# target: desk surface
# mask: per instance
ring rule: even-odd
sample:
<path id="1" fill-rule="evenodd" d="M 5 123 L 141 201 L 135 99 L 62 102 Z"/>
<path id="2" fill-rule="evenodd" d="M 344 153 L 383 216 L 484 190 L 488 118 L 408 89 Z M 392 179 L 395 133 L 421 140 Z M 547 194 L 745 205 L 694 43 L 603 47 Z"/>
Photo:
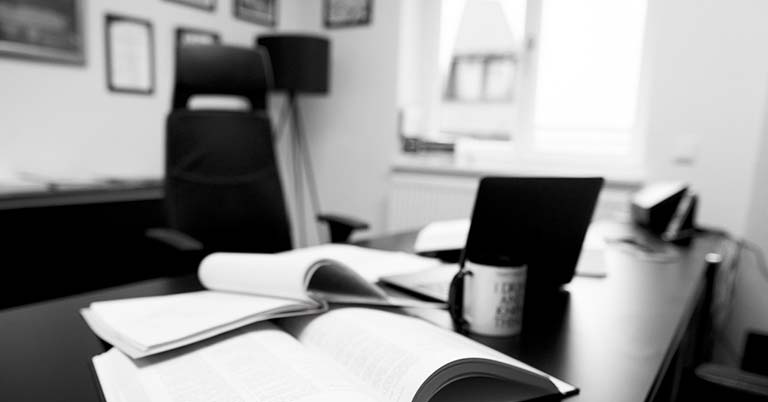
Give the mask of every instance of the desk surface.
<path id="1" fill-rule="evenodd" d="M 680 261 L 662 264 L 639 259 L 628 252 L 616 249 L 608 253 L 608 277 L 599 279 L 576 277 L 549 305 L 540 317 L 527 318 L 522 336 L 506 339 L 480 338 L 476 339 L 579 387 L 582 392 L 568 401 L 641 401 L 653 393 L 687 322 L 697 301 L 703 284 L 704 255 L 719 246 L 719 239 L 712 237 L 696 239 L 692 247 L 680 250 Z M 78 310 L 97 300 L 165 294 L 200 289 L 195 277 L 157 279 L 7 310 L 0 313 L 0 400 L 33 400 L 98 401 L 99 397 L 90 365 L 90 357 L 106 350 L 107 346 L 92 334 L 78 314 Z M 415 235 L 411 233 L 385 237 L 362 243 L 368 246 L 386 249 L 411 250 Z M 426 319 L 448 326 L 447 312 L 434 311 L 423 315 Z"/>

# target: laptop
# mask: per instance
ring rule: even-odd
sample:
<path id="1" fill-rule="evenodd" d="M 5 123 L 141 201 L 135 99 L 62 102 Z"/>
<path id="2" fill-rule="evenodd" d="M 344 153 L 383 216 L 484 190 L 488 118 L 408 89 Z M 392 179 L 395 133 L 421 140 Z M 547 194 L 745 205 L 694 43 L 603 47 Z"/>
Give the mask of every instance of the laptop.
<path id="1" fill-rule="evenodd" d="M 541 290 L 555 290 L 572 280 L 581 253 L 582 245 L 594 211 L 604 180 L 598 177 L 486 177 L 481 179 L 476 197 L 468 236 L 458 264 L 448 264 L 413 273 L 381 277 L 380 281 L 390 286 L 436 300 L 447 301 L 449 284 L 452 278 L 465 261 L 479 255 L 497 254 L 523 258 L 528 267 L 526 288 Z"/>

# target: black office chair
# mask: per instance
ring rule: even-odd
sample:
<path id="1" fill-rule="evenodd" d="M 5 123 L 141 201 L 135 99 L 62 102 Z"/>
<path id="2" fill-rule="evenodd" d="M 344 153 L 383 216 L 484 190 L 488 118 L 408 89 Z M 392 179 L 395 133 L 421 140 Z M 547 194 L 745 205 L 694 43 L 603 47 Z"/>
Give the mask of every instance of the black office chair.
<path id="1" fill-rule="evenodd" d="M 273 253 L 292 249 L 290 226 L 273 143 L 272 125 L 266 109 L 266 93 L 271 81 L 271 73 L 267 55 L 263 50 L 224 46 L 194 45 L 180 47 L 177 53 L 176 80 L 171 111 L 166 123 L 165 207 L 170 228 L 149 230 L 147 236 L 184 253 L 183 272 L 190 272 L 204 255 L 214 251 Z M 189 99 L 196 95 L 218 95 L 237 96 L 247 99 L 250 105 L 249 110 L 194 110 L 188 108 Z M 329 223 L 334 242 L 345 242 L 354 228 L 368 227 L 360 221 L 332 215 L 322 215 L 318 218 Z"/>

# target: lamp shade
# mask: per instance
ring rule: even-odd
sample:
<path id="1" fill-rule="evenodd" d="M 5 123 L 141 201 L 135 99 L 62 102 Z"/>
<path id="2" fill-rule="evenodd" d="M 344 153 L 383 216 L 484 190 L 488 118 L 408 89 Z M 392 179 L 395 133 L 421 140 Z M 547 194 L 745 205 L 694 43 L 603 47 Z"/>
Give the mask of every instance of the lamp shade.
<path id="1" fill-rule="evenodd" d="M 322 37 L 303 35 L 264 35 L 257 38 L 257 45 L 263 46 L 269 54 L 272 65 L 275 89 L 304 93 L 327 93 L 329 85 L 329 41 Z"/>

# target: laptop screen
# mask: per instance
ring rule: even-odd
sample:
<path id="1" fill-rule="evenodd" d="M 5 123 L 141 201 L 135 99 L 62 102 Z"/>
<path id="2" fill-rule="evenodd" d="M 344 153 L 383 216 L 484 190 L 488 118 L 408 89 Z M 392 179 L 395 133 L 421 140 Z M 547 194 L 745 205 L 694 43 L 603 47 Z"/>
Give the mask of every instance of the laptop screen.
<path id="1" fill-rule="evenodd" d="M 481 180 L 475 201 L 468 238 L 461 260 L 462 267 L 466 260 L 478 262 L 488 256 L 500 256 L 526 264 L 528 268 L 527 288 L 558 288 L 572 279 L 587 229 L 590 223 L 604 179 L 597 177 L 559 177 L 555 178 L 531 177 L 486 177 Z"/>

